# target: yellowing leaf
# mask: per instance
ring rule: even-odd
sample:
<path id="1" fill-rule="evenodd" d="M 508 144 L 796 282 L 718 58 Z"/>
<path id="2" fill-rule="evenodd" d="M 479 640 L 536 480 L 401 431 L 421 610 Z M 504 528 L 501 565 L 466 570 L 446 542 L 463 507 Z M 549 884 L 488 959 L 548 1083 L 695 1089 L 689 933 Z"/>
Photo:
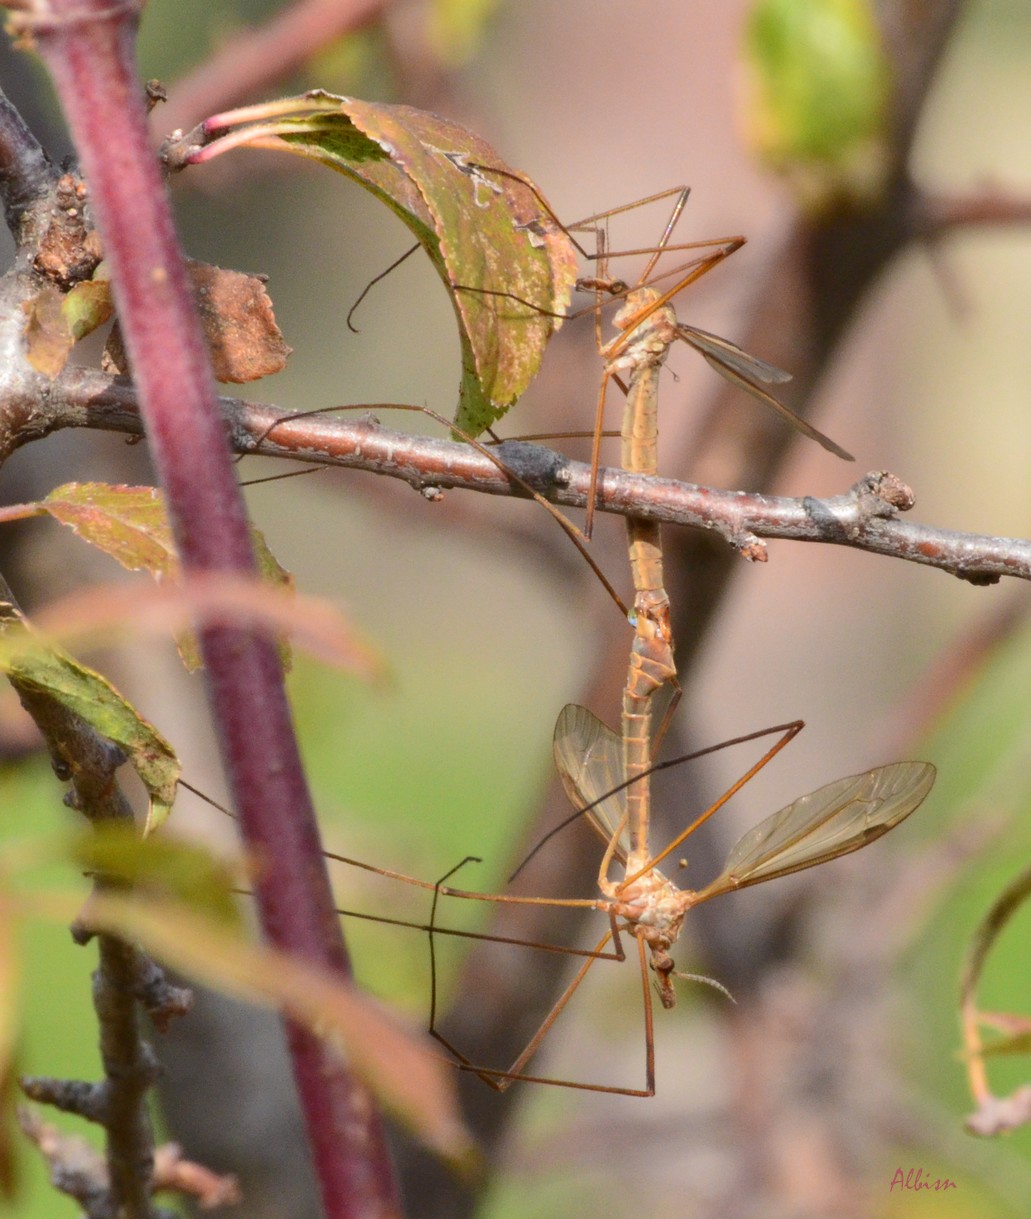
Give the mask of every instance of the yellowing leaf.
<path id="1" fill-rule="evenodd" d="M 155 488 L 85 482 L 64 484 L 52 490 L 40 504 L 55 519 L 73 529 L 80 537 L 102 550 L 129 570 L 146 569 L 157 578 L 169 578 L 177 571 L 178 561 L 161 493 Z"/>
<path id="2" fill-rule="evenodd" d="M 290 151 L 311 158 L 358 181 L 391 207 L 417 237 L 450 290 L 459 325 L 463 359 L 463 378 L 456 424 L 474 437 L 499 418 L 522 393 L 537 370 L 548 339 L 565 311 L 576 273 L 574 249 L 528 180 L 506 167 L 490 146 L 451 120 L 406 106 L 372 103 L 316 91 L 303 96 L 214 116 L 186 139 L 185 161 L 198 162 L 243 145 Z"/>
<path id="3" fill-rule="evenodd" d="M 94 483 L 69 483 L 56 488 L 40 503 L 40 507 L 80 536 L 112 557 L 128 570 L 145 569 L 158 580 L 176 578 L 179 570 L 177 553 L 161 493 L 156 488 Z M 289 589 L 293 587 L 292 577 L 276 560 L 260 531 L 252 528 L 251 535 L 262 576 L 271 583 Z M 193 672 L 201 666 L 199 647 L 189 631 L 179 637 L 179 650 L 186 668 Z M 284 665 L 289 668 L 289 650 L 285 646 L 280 649 Z"/>
<path id="4" fill-rule="evenodd" d="M 147 828 L 153 828 L 166 818 L 173 802 L 180 769 L 174 750 L 155 728 L 136 711 L 106 679 L 33 631 L 24 622 L 7 622 L 0 634 L 0 668 L 18 689 L 45 695 L 77 715 L 103 737 L 121 747 L 147 789 L 150 800 Z"/>

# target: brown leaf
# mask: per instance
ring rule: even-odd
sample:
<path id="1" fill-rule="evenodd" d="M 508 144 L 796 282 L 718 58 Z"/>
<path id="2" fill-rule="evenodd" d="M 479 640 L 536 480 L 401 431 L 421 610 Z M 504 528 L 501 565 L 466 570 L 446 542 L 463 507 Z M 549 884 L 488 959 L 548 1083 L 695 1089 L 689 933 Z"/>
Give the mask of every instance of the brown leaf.
<path id="1" fill-rule="evenodd" d="M 190 260 L 188 268 L 208 345 L 215 377 L 220 382 L 245 383 L 282 371 L 292 350 L 284 341 L 274 318 L 271 301 L 262 278 Z"/>
<path id="2" fill-rule="evenodd" d="M 242 384 L 282 371 L 292 350 L 284 341 L 276 323 L 264 281 L 259 277 L 190 260 L 188 267 L 216 381 Z M 117 323 L 109 336 L 102 361 L 105 370 L 118 375 L 130 375 L 129 364 Z"/>
<path id="3" fill-rule="evenodd" d="M 22 306 L 28 316 L 25 332 L 28 362 L 38 372 L 53 380 L 63 369 L 74 341 L 70 333 L 62 311 L 63 294 L 51 284 L 44 284 L 31 302 L 27 302 Z"/>

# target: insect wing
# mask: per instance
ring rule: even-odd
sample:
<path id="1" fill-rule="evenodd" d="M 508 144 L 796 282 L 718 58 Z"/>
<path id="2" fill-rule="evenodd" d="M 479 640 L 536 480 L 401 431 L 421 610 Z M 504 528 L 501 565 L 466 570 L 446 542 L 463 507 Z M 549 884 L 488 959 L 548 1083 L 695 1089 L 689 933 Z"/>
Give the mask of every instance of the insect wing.
<path id="1" fill-rule="evenodd" d="M 683 338 L 708 358 L 712 359 L 735 370 L 741 377 L 769 384 L 782 384 L 792 380 L 792 374 L 752 355 L 728 340 L 701 329 L 681 323 L 678 328 Z"/>
<path id="2" fill-rule="evenodd" d="M 568 703 L 560 713 L 554 730 L 553 750 L 556 767 L 571 803 L 578 808 L 585 808 L 587 820 L 607 845 L 616 833 L 626 814 L 626 789 L 613 791 L 625 782 L 621 739 L 586 708 Z M 620 835 L 620 848 L 616 853 L 617 861 L 624 863 L 628 841 L 625 832 Z"/>
<path id="3" fill-rule="evenodd" d="M 792 426 L 843 460 L 853 461 L 854 457 L 761 387 L 757 382 L 775 383 L 790 379 L 790 375 L 775 367 L 750 355 L 729 341 L 681 323 L 678 328 L 681 337 L 704 356 L 708 363 L 727 380 L 767 405 Z"/>
<path id="4" fill-rule="evenodd" d="M 811 867 L 862 848 L 890 830 L 919 806 L 933 785 L 937 771 L 929 762 L 899 762 L 838 780 L 800 798 L 768 818 L 744 835 L 731 850 L 721 875 L 697 894 L 698 901 Z"/>

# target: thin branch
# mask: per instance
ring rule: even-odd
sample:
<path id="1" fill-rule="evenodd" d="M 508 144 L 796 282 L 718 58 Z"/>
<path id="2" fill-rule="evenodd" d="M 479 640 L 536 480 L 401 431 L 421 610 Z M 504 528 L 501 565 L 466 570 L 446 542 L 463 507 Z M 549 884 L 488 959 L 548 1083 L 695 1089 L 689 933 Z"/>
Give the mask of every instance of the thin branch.
<path id="1" fill-rule="evenodd" d="M 44 1079 L 24 1080 L 25 1090 L 32 1096 L 103 1125 L 107 1141 L 107 1190 L 92 1191 L 86 1210 L 91 1219 L 116 1213 L 137 1219 L 154 1217 L 150 1195 L 154 1143 L 145 1096 L 156 1079 L 157 1063 L 140 1033 L 133 989 L 139 970 L 139 951 L 105 934 L 98 938 L 99 963 L 93 979 L 93 994 L 99 1029 L 104 1078 L 100 1084 Z M 57 773 L 72 782 L 66 801 L 94 824 L 133 820 L 132 808 L 114 776 L 125 755 L 44 689 L 11 673 L 8 677 L 45 739 Z M 0 579 L 0 630 L 22 618 L 6 585 Z M 110 883 L 98 877 L 98 889 Z"/>
<path id="2" fill-rule="evenodd" d="M 976 584 L 994 583 L 1004 576 L 1031 580 L 1031 541 L 953 531 L 899 519 L 899 514 L 913 506 L 912 491 L 891 474 L 869 474 L 840 496 L 792 498 L 723 490 L 606 468 L 599 479 L 598 510 L 619 515 L 643 517 L 717 533 L 749 560 L 764 561 L 766 538 L 841 545 L 937 568 Z M 300 459 L 310 463 L 362 470 L 402 480 L 432 499 L 440 489 L 463 489 L 492 495 L 523 497 L 527 494 L 487 457 L 465 444 L 386 429 L 367 412 L 355 421 L 328 414 L 284 415 L 279 408 L 223 396 L 220 405 L 237 453 Z M 84 426 L 135 435 L 142 434 L 132 384 L 87 370 L 73 368 L 56 381 L 47 412 L 46 430 Z M 585 507 L 590 485 L 590 467 L 540 445 L 509 441 L 496 448 L 497 460 L 557 506 Z M 33 438 L 39 437 L 40 419 L 35 417 Z"/>
<path id="3" fill-rule="evenodd" d="M 1027 195 L 1008 191 L 1001 187 L 990 184 L 981 189 L 965 193 L 953 192 L 946 194 L 924 192 L 919 196 L 914 217 L 917 233 L 933 239 L 961 229 L 979 227 L 999 228 L 1012 226 L 1026 228 L 1031 222 L 1031 199 Z"/>
<path id="4" fill-rule="evenodd" d="M 17 244 L 21 245 L 27 235 L 37 231 L 44 226 L 49 197 L 57 175 L 46 154 L 5 95 L 0 92 L 0 193 L 6 222 Z"/>

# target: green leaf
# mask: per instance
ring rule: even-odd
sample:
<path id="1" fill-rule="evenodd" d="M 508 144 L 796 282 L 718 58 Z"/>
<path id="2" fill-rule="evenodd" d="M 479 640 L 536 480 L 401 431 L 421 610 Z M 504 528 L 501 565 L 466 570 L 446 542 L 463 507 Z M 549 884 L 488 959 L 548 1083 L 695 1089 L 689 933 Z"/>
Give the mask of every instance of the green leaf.
<path id="1" fill-rule="evenodd" d="M 76 283 L 63 298 L 62 311 L 74 343 L 88 335 L 113 316 L 114 309 L 109 282 L 95 275 L 93 280 Z"/>
<path id="2" fill-rule="evenodd" d="M 234 890 L 240 884 L 231 867 L 202 845 L 163 833 L 142 838 L 134 824 L 122 822 L 107 822 L 75 834 L 70 841 L 71 858 L 77 866 L 88 872 L 99 872 L 126 885 L 135 892 L 182 902 L 191 909 L 230 929 L 240 927 L 240 914 Z"/>
<path id="3" fill-rule="evenodd" d="M 0 669 L 19 687 L 48 696 L 77 715 L 103 737 L 121 747 L 147 789 L 150 802 L 147 821 L 148 833 L 167 817 L 174 799 L 180 766 L 173 749 L 157 730 L 134 709 L 101 675 L 81 664 L 61 649 L 43 640 L 22 622 L 7 622 L 0 634 Z"/>
<path id="4" fill-rule="evenodd" d="M 203 125 L 206 146 L 189 151 L 186 160 L 201 161 L 243 144 L 278 149 L 309 157 L 356 180 L 388 204 L 417 237 L 450 291 L 459 324 L 463 371 L 456 425 L 475 437 L 496 420 L 519 398 L 537 371 L 548 339 L 558 326 L 568 303 L 576 272 L 574 249 L 527 178 L 508 168 L 489 145 L 451 120 L 406 106 L 370 103 L 316 91 L 300 97 L 214 116 Z"/>
<path id="5" fill-rule="evenodd" d="M 743 122 L 754 150 L 767 164 L 790 179 L 804 202 L 817 210 L 842 200 L 860 202 L 882 190 L 885 173 L 885 152 L 890 94 L 890 70 L 869 0 L 758 0 L 751 11 L 746 32 L 745 57 L 748 85 Z"/>
<path id="6" fill-rule="evenodd" d="M 498 7 L 498 0 L 432 0 L 428 14 L 427 40 L 441 64 L 452 69 L 462 66 L 476 54 L 482 40 L 485 27 Z"/>
<path id="7" fill-rule="evenodd" d="M 27 359 L 34 369 L 52 379 L 62 371 L 76 342 L 110 318 L 113 313 L 109 284 L 104 280 L 81 281 L 64 294 L 52 283 L 44 284 L 33 299 L 24 306 L 27 316 L 25 335 Z"/>

